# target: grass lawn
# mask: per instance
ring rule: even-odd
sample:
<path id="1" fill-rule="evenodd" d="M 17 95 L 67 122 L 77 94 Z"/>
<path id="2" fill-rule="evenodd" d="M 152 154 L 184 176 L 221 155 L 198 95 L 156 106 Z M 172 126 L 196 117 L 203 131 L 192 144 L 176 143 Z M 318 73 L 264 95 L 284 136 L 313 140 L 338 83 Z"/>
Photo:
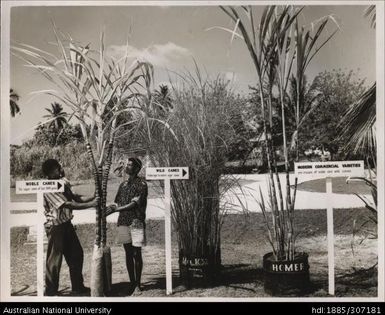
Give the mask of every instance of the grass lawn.
<path id="1" fill-rule="evenodd" d="M 234 214 L 226 216 L 222 231 L 221 247 L 223 268 L 221 279 L 215 286 L 208 288 L 195 288 L 188 290 L 179 282 L 178 253 L 175 231 L 173 233 L 173 297 L 268 297 L 263 288 L 262 256 L 270 251 L 262 215 L 258 212 L 247 215 Z M 336 296 L 352 297 L 350 296 L 377 296 L 377 268 L 371 268 L 377 261 L 377 239 L 366 239 L 360 244 L 363 235 L 358 235 L 353 242 L 352 235 L 353 221 L 364 222 L 367 209 L 336 209 L 334 218 L 335 232 Z M 310 272 L 313 288 L 309 296 L 327 296 L 328 289 L 326 223 L 326 210 L 302 210 L 296 212 L 296 228 L 300 233 L 297 238 L 297 249 L 309 253 Z M 165 297 L 164 220 L 148 220 L 147 225 L 148 246 L 143 249 L 144 267 L 143 276 L 144 292 L 133 294 L 144 297 Z M 24 244 L 27 236 L 25 227 L 18 227 L 11 230 L 11 256 L 12 291 L 14 295 L 36 295 L 36 246 Z M 123 248 L 115 243 L 116 232 L 115 224 L 109 224 L 108 237 L 112 252 L 113 274 L 113 296 L 127 296 L 128 275 L 126 271 Z M 94 237 L 94 226 L 90 224 L 77 225 L 77 232 L 85 252 L 84 271 L 85 284 L 89 287 L 91 255 Z M 63 262 L 60 283 L 61 295 L 68 295 L 70 288 L 68 266 Z"/>

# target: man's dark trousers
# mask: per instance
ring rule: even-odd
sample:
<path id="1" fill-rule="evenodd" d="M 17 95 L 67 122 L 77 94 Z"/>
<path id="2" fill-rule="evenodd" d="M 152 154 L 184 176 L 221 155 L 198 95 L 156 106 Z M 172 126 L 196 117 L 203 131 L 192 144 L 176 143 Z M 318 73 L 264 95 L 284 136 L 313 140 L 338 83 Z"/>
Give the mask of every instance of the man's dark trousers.
<path id="1" fill-rule="evenodd" d="M 71 222 L 69 221 L 56 226 L 53 226 L 47 234 L 48 236 L 47 258 L 46 260 L 45 295 L 56 295 L 58 290 L 59 282 L 59 278 L 63 254 L 69 267 L 70 276 L 72 288 L 73 291 L 78 291 L 84 288 L 82 272 L 83 262 L 83 251 L 75 230 Z"/>

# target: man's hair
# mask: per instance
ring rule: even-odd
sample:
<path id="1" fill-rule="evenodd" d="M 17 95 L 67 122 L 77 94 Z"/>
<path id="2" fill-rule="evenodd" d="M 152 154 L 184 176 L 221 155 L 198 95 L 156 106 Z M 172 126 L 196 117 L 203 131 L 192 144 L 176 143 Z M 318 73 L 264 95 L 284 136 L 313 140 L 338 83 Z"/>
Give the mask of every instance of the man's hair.
<path id="1" fill-rule="evenodd" d="M 48 176 L 55 168 L 60 167 L 60 163 L 55 159 L 47 159 L 42 165 L 42 171 L 45 176 Z"/>
<path id="2" fill-rule="evenodd" d="M 138 173 L 140 171 L 142 167 L 142 163 L 140 159 L 134 157 L 130 157 L 129 159 L 128 157 L 128 161 L 131 161 L 136 168 L 138 169 Z"/>

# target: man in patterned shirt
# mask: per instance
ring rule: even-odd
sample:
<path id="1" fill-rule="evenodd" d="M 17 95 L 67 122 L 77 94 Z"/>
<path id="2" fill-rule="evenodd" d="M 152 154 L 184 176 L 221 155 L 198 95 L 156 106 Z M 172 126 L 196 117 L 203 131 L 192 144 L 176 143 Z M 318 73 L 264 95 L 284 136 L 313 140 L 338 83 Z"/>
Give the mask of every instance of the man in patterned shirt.
<path id="1" fill-rule="evenodd" d="M 119 212 L 118 223 L 117 221 L 118 231 L 118 241 L 123 244 L 126 256 L 126 264 L 131 284 L 131 290 L 137 289 L 142 292 L 141 281 L 141 277 L 143 265 L 141 249 L 146 244 L 145 227 L 146 210 L 148 190 L 146 181 L 137 175 L 142 167 L 142 162 L 137 158 L 129 158 L 125 170 L 128 175 L 128 180 L 123 182 L 119 187 L 115 200 L 115 204 L 108 206 L 106 212 L 107 216 L 114 212 Z"/>
<path id="2" fill-rule="evenodd" d="M 48 241 L 46 263 L 45 292 L 45 296 L 53 296 L 58 294 L 59 278 L 63 255 L 69 267 L 70 276 L 72 288 L 72 295 L 80 295 L 89 293 L 89 289 L 84 286 L 82 273 L 83 261 L 83 250 L 71 221 L 73 217 L 72 210 L 79 210 L 97 206 L 97 201 L 95 197 L 83 197 L 72 192 L 69 182 L 64 177 L 64 172 L 59 162 L 54 159 L 47 159 L 42 166 L 42 171 L 47 178 L 52 180 L 61 179 L 65 179 L 64 192 L 48 193 L 44 193 L 44 204 L 46 220 L 44 225 L 47 233 Z"/>

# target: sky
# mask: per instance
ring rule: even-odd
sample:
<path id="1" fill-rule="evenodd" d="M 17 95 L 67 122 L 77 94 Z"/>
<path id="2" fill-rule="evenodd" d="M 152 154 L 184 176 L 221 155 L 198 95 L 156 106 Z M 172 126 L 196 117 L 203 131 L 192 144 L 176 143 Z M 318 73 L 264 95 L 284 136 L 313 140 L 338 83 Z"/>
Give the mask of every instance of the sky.
<path id="1" fill-rule="evenodd" d="M 129 37 L 130 53 L 133 57 L 145 58 L 155 65 L 155 85 L 166 82 L 170 71 L 178 72 L 193 68 L 194 61 L 212 77 L 222 75 L 232 81 L 235 90 L 240 93 L 247 93 L 249 85 L 255 85 L 256 79 L 255 71 L 245 44 L 239 39 L 231 40 L 231 34 L 219 29 L 211 29 L 217 26 L 233 29 L 233 23 L 218 6 L 124 6 L 82 7 L 78 6 L 56 7 L 16 7 L 11 9 L 11 40 L 34 46 L 54 53 L 55 47 L 49 43 L 54 41 L 52 22 L 53 20 L 59 29 L 84 44 L 91 43 L 91 47 L 98 49 L 100 33 L 103 29 L 105 33 L 105 43 L 109 53 L 118 56 Z M 339 68 L 345 71 L 353 70 L 357 72 L 357 78 L 366 78 L 368 84 L 376 79 L 375 55 L 376 51 L 375 30 L 371 28 L 368 19 L 363 17 L 364 5 L 328 6 L 306 6 L 301 15 L 301 22 L 309 28 L 312 22 L 331 13 L 338 23 L 339 31 L 317 55 L 308 68 L 307 76 L 310 81 L 320 72 Z M 21 108 L 21 114 L 11 120 L 11 144 L 19 144 L 33 135 L 34 125 L 45 120 L 42 117 L 54 99 L 44 95 L 32 97 L 31 92 L 52 88 L 48 81 L 30 68 L 25 67 L 22 61 L 11 56 L 11 86 L 20 96 L 19 104 Z M 255 11 L 258 21 L 264 6 L 256 6 Z M 326 36 L 332 32 L 336 27 L 332 22 L 327 28 Z"/>

